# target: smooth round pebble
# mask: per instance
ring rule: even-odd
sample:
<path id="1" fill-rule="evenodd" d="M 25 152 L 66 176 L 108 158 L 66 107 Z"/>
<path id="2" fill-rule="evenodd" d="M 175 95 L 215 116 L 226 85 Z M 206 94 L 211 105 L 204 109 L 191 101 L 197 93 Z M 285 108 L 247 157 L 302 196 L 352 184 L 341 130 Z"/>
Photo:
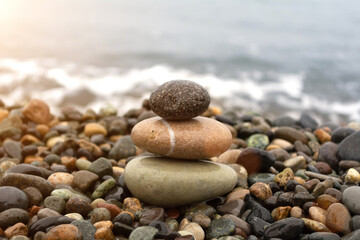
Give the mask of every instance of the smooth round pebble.
<path id="1" fill-rule="evenodd" d="M 224 124 L 212 119 L 203 117 L 199 117 L 186 121 L 167 121 L 158 117 L 147 119 L 139 123 L 132 129 L 131 138 L 136 146 L 149 152 L 174 158 L 187 159 L 196 159 L 209 158 L 218 156 L 230 148 L 232 141 L 232 136 L 230 131 Z"/>
<path id="2" fill-rule="evenodd" d="M 185 161 L 166 158 L 154 157 L 139 157 L 132 160 L 127 164 L 124 174 L 126 185 L 134 196 L 149 204 L 164 207 L 172 207 L 184 205 L 209 199 L 214 197 L 223 195 L 233 189 L 236 184 L 237 180 L 236 172 L 231 168 L 225 165 L 207 161 Z"/>
<path id="3" fill-rule="evenodd" d="M 208 93 L 205 88 L 198 84 L 194 82 L 185 80 L 174 80 L 165 83 L 161 85 L 150 95 L 149 102 L 152 111 L 163 118 L 169 120 L 187 120 L 192 118 L 198 116 L 207 110 L 210 103 L 210 97 Z"/>

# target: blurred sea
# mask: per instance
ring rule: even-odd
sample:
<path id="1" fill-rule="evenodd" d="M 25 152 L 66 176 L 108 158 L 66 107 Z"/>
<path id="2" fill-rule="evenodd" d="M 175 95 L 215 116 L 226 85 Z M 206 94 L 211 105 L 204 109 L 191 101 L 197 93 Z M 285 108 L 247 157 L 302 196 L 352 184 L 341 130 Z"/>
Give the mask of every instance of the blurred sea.
<path id="1" fill-rule="evenodd" d="M 8 105 L 36 97 L 47 101 L 54 109 L 67 105 L 74 105 L 80 109 L 92 108 L 96 110 L 106 103 L 116 106 L 121 114 L 133 107 L 139 107 L 142 99 L 146 98 L 157 85 L 173 79 L 188 79 L 199 83 L 207 88 L 215 105 L 255 111 L 271 117 L 286 115 L 297 117 L 304 111 L 311 112 L 318 120 L 339 122 L 360 121 L 360 2 L 356 0 L 286 0 L 192 0 L 154 0 L 150 2 L 145 0 L 126 1 L 122 0 L 0 0 L 0 98 Z"/>

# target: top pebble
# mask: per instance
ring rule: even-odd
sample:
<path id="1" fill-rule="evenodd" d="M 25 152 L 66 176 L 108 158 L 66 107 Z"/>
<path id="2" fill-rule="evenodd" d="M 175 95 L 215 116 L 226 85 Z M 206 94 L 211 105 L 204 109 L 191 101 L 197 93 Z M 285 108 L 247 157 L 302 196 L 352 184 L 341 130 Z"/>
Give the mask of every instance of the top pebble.
<path id="1" fill-rule="evenodd" d="M 191 81 L 183 80 L 174 80 L 165 83 L 158 87 L 151 95 L 149 100 L 150 106 L 154 113 L 167 120 L 188 120 L 200 115 L 206 111 L 210 103 L 210 97 L 208 93 L 205 88 L 198 84 Z"/>

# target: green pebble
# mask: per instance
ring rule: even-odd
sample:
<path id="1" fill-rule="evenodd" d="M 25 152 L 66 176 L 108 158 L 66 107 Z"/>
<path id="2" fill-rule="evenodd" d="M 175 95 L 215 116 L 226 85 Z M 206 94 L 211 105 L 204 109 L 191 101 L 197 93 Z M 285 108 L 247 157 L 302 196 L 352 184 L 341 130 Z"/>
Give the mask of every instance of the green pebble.
<path id="1" fill-rule="evenodd" d="M 261 149 L 265 149 L 269 144 L 269 139 L 267 135 L 263 134 L 253 134 L 247 139 L 247 143 L 248 147 L 252 147 Z"/>
<path id="2" fill-rule="evenodd" d="M 251 174 L 248 179 L 249 184 L 252 185 L 255 183 L 259 182 L 266 183 L 272 182 L 274 180 L 275 176 L 274 174 L 266 173 L 254 173 L 256 174 Z"/>
<path id="3" fill-rule="evenodd" d="M 166 223 L 171 230 L 173 231 L 177 231 L 179 227 L 179 223 L 174 219 L 171 219 L 166 222 Z"/>
<path id="4" fill-rule="evenodd" d="M 308 179 L 309 181 L 309 178 L 305 173 L 306 170 L 304 169 L 299 169 L 301 170 L 297 170 L 294 175 L 302 178 L 307 181 Z"/>
<path id="5" fill-rule="evenodd" d="M 85 159 L 79 159 L 77 160 L 76 160 L 75 164 L 78 169 L 81 170 L 89 170 L 91 163 L 91 162 Z"/>
<path id="6" fill-rule="evenodd" d="M 75 194 L 69 190 L 67 189 L 56 189 L 51 192 L 51 196 L 57 196 L 62 198 L 66 201 L 70 199 L 71 197 L 75 196 Z"/>
<path id="7" fill-rule="evenodd" d="M 225 218 L 219 218 L 221 219 L 213 220 L 211 223 L 209 227 L 206 231 L 206 239 L 210 240 L 214 238 L 219 238 L 223 236 L 228 236 L 233 234 L 231 233 L 234 233 L 236 227 L 233 221 L 229 219 Z"/>
<path id="8" fill-rule="evenodd" d="M 100 184 L 92 194 L 92 199 L 100 198 L 110 190 L 116 185 L 116 181 L 113 179 L 109 179 Z"/>

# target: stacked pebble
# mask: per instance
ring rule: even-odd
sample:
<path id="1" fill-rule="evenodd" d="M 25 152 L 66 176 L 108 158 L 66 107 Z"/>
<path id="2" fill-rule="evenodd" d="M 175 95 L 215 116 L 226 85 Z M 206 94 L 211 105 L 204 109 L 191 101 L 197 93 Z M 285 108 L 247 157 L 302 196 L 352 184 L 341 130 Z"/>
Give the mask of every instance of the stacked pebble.
<path id="1" fill-rule="evenodd" d="M 125 182 L 131 193 L 146 203 L 163 207 L 175 207 L 207 200 L 224 194 L 233 189 L 237 180 L 236 172 L 229 166 L 199 159 L 208 159 L 219 155 L 228 150 L 232 142 L 232 136 L 230 131 L 224 124 L 212 119 L 199 116 L 207 110 L 210 102 L 210 98 L 206 90 L 201 86 L 193 82 L 184 80 L 175 80 L 163 84 L 150 95 L 149 103 L 151 108 L 159 117 L 148 118 L 134 126 L 131 133 L 132 140 L 136 146 L 149 152 L 161 156 L 143 156 L 133 159 L 127 164 L 124 175 Z"/>
<path id="2" fill-rule="evenodd" d="M 116 109 L 108 105 L 104 107 L 97 113 L 91 110 L 82 113 L 71 107 L 64 108 L 60 116 L 53 116 L 45 102 L 34 99 L 25 106 L 18 105 L 7 106 L 0 101 L 0 240 L 95 239 L 115 240 L 158 239 L 179 240 L 183 239 L 256 240 L 294 239 L 303 240 L 360 240 L 360 147 L 360 123 L 341 125 L 331 123 L 320 125 L 308 114 L 304 113 L 299 119 L 280 117 L 270 120 L 253 113 L 248 114 L 227 109 L 221 114 L 219 109 L 211 108 L 202 115 L 224 123 L 233 135 L 230 150 L 210 160 L 226 164 L 235 170 L 237 177 L 236 187 L 229 193 L 189 205 L 170 208 L 143 203 L 129 192 L 124 180 L 124 172 L 142 151 L 133 144 L 129 133 L 135 125 L 154 115 L 146 99 L 140 109 L 132 109 L 122 116 L 117 116 Z M 216 182 L 225 177 L 210 172 L 208 176 Z M 189 186 L 186 178 L 182 178 L 178 187 Z M 152 159 L 151 168 L 157 168 L 161 161 Z M 188 178 L 195 178 L 195 170 L 188 169 Z M 195 159 L 180 162 L 202 162 Z M 159 177 L 157 171 L 152 178 Z M 188 191 L 185 195 L 193 194 Z"/>

